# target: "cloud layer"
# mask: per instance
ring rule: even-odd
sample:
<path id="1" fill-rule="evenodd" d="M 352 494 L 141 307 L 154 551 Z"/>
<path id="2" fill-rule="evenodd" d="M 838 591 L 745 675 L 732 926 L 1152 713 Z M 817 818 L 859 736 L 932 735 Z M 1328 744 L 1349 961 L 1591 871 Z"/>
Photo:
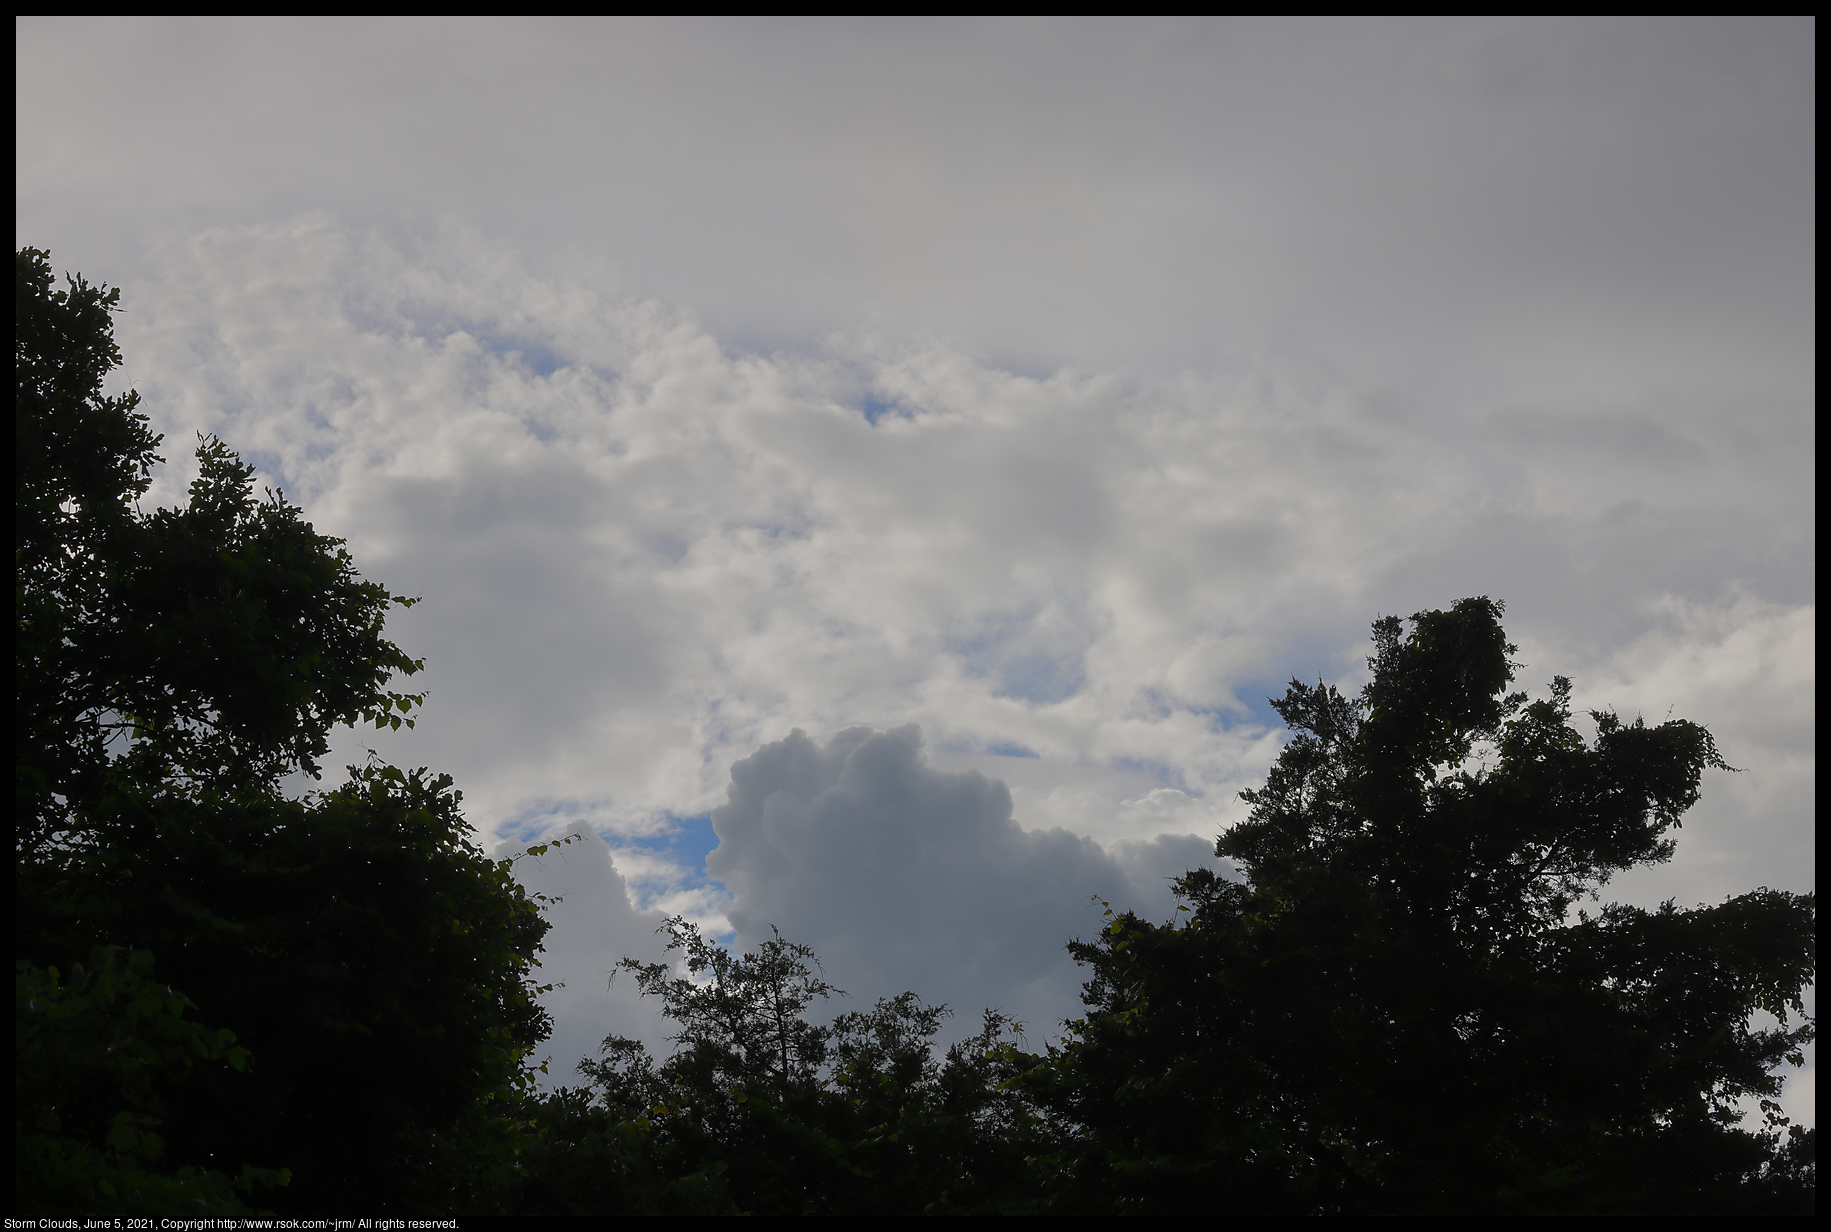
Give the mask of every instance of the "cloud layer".
<path id="1" fill-rule="evenodd" d="M 1652 712 L 1694 700 L 1693 717 L 1761 747 L 1810 750 L 1811 424 L 1783 405 L 1669 401 L 1571 412 L 1517 407 L 1451 419 L 1343 384 L 1268 375 L 1256 382 L 1017 376 L 945 350 L 836 350 L 817 357 L 731 353 L 686 315 L 528 276 L 510 255 L 459 233 L 419 256 L 321 217 L 278 227 L 213 231 L 170 250 L 162 278 L 133 288 L 120 332 L 127 373 L 177 447 L 196 431 L 221 431 L 392 587 L 430 600 L 400 617 L 400 636 L 430 663 L 433 706 L 399 753 L 464 766 L 472 799 L 490 826 L 583 799 L 618 833 L 701 814 L 718 802 L 730 764 L 798 725 L 824 738 L 848 726 L 920 724 L 948 768 L 978 767 L 1011 783 L 1026 824 L 1069 819 L 1097 838 L 1134 837 L 1149 792 L 1192 833 L 1214 833 L 1278 747 L 1264 698 L 1292 674 L 1355 678 L 1368 620 L 1484 592 L 1505 599 L 1534 684 L 1565 673 L 1615 706 Z M 175 498 L 188 476 L 175 464 L 150 499 Z M 1665 663 L 1718 655 L 1706 677 Z M 1104 821 L 1084 807 L 1086 791 L 1106 800 Z"/>
<path id="2" fill-rule="evenodd" d="M 197 431 L 219 431 L 350 545 L 367 573 L 428 600 L 399 618 L 398 637 L 429 662 L 427 715 L 415 733 L 350 734 L 345 749 L 460 769 L 479 825 L 526 838 L 587 823 L 614 841 L 636 904 L 681 911 L 753 944 L 766 922 L 796 929 L 810 898 L 765 869 L 780 843 L 716 861 L 736 905 L 657 845 L 720 802 L 731 767 L 803 728 L 810 750 L 861 724 L 889 732 L 920 724 L 939 774 L 977 770 L 1008 785 L 1015 811 L 990 826 L 1098 840 L 1068 880 L 1014 881 L 1036 927 L 1011 933 L 1036 947 L 1006 975 L 1073 987 L 1059 965 L 1065 925 L 1039 895 L 1073 911 L 1107 886 L 1120 846 L 1174 833 L 1205 841 L 1240 814 L 1235 794 L 1261 777 L 1281 738 L 1262 700 L 1293 674 L 1358 684 L 1368 620 L 1482 592 L 1506 599 L 1530 686 L 1572 674 L 1582 703 L 1705 721 L 1748 775 L 1711 781 L 1671 866 L 1623 883 L 1636 897 L 1710 899 L 1760 883 L 1805 889 L 1810 873 L 1814 704 L 1810 425 L 1781 402 L 1688 400 L 1569 409 L 1510 406 L 1453 418 L 1314 374 L 1269 371 L 1256 381 L 1019 375 L 937 347 L 833 347 L 807 355 L 732 352 L 684 313 L 530 275 L 509 252 L 457 231 L 413 253 L 376 234 L 316 215 L 278 226 L 214 230 L 168 249 L 159 278 L 131 287 L 120 333 L 129 378 L 175 446 Z M 933 996 L 989 999 L 990 985 L 874 943 L 881 980 Z M 924 907 L 884 885 L 868 891 L 879 912 L 841 952 L 907 928 Z M 188 476 L 175 464 L 149 499 L 173 499 Z M 841 934 L 808 916 L 816 943 Z"/>

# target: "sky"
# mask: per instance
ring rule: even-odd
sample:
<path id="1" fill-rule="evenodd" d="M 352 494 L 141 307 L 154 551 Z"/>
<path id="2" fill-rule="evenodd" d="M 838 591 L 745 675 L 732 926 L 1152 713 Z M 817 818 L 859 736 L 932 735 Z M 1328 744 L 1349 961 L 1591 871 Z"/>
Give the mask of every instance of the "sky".
<path id="1" fill-rule="evenodd" d="M 1608 898 L 1690 905 L 1757 888 L 1814 890 L 1814 22 L 1808 19 L 1099 21 L 30 19 L 16 22 L 16 241 L 123 293 L 120 373 L 167 442 L 149 505 L 181 500 L 196 433 L 216 433 L 349 549 L 365 575 L 425 601 L 391 619 L 391 636 L 426 663 L 424 716 L 411 733 L 341 733 L 329 765 L 379 756 L 454 773 L 484 845 L 509 857 L 544 837 L 586 836 L 515 864 L 529 887 L 559 897 L 545 961 L 556 1082 L 608 1032 L 662 1043 L 667 1027 L 613 971 L 620 957 L 658 958 L 657 925 L 676 912 L 741 947 L 780 932 L 814 946 L 852 1006 L 910 989 L 954 1008 L 958 1034 L 989 1004 L 1018 1015 L 1038 1045 L 1076 1011 L 1079 977 L 1062 944 L 1095 931 L 1105 903 L 1166 916 L 1171 876 L 1205 862 L 1286 738 L 1267 702 L 1292 676 L 1360 687 L 1372 620 L 1484 594 L 1503 600 L 1527 689 L 1569 675 L 1577 705 L 1704 722 L 1741 774 L 1710 773 L 1670 863 L 1617 878 Z M 1788 1079 L 1787 1110 L 1815 1123 L 1812 1068 Z"/>

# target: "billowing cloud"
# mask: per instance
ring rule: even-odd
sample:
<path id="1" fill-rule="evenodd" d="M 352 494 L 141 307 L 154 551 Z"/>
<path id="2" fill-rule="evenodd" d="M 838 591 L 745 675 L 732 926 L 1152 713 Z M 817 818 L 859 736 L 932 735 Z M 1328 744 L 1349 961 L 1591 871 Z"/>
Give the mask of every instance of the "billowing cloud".
<path id="1" fill-rule="evenodd" d="M 1163 836 L 1128 844 L 1117 860 L 1094 841 L 1059 828 L 1028 830 L 1018 824 L 1007 786 L 976 771 L 948 772 L 927 764 L 920 730 L 912 724 L 886 732 L 852 727 L 820 746 L 799 729 L 733 765 L 727 802 L 711 813 L 720 841 L 706 863 L 736 897 L 728 915 L 746 947 L 771 936 L 771 928 L 817 949 L 833 981 L 868 1002 L 909 989 L 973 1019 L 983 1006 L 1001 1007 L 1045 1032 L 1076 1011 L 1079 979 L 1063 948 L 1070 937 L 1091 938 L 1103 924 L 1102 902 L 1163 919 L 1174 910 L 1167 879 L 1198 865 L 1216 867 L 1208 842 L 1189 836 Z"/>
<path id="2" fill-rule="evenodd" d="M 815 356 L 733 354 L 688 316 L 530 275 L 509 255 L 461 231 L 416 258 L 378 235 L 315 216 L 277 227 L 215 231 L 173 248 L 159 280 L 131 287 L 120 335 L 131 380 L 173 445 L 218 430 L 350 546 L 367 573 L 428 601 L 397 618 L 401 640 L 428 659 L 432 701 L 417 732 L 368 737 L 393 759 L 459 767 L 482 825 L 517 825 L 560 803 L 631 839 L 716 805 L 730 764 L 789 731 L 921 725 L 942 768 L 976 768 L 1009 784 L 1021 823 L 1119 842 L 1173 830 L 1210 837 L 1239 814 L 1235 793 L 1264 773 L 1280 739 L 1263 699 L 1292 675 L 1358 681 L 1368 620 L 1483 593 L 1506 599 L 1532 686 L 1566 673 L 1625 709 L 1664 710 L 1671 662 L 1754 639 L 1771 648 L 1744 688 L 1690 694 L 1730 748 L 1766 747 L 1807 720 L 1770 722 L 1812 676 L 1811 429 L 1785 405 L 1687 401 L 1576 412 L 1509 408 L 1452 420 L 1338 383 L 1017 375 L 942 349 L 837 350 Z M 1794 792 L 1773 824 L 1809 834 L 1809 810 Z M 1784 883 L 1795 864 L 1755 854 L 1748 873 Z M 178 464 L 148 499 L 173 499 L 188 477 Z"/>
<path id="3" fill-rule="evenodd" d="M 540 999 L 555 1021 L 553 1034 L 537 1055 L 548 1066 L 546 1080 L 553 1085 L 580 1085 L 575 1069 L 580 1058 L 597 1056 L 600 1042 L 611 1033 L 639 1039 L 665 1055 L 668 1026 L 640 998 L 631 979 L 612 980 L 623 957 L 649 962 L 662 960 L 664 941 L 655 935 L 664 917 L 658 912 L 638 911 L 605 843 L 589 822 L 575 820 L 549 836 L 545 853 L 527 854 L 528 842 L 498 844 L 494 857 L 513 859 L 515 876 L 530 893 L 544 897 L 543 910 L 552 925 L 541 956 L 538 983 L 553 986 Z"/>

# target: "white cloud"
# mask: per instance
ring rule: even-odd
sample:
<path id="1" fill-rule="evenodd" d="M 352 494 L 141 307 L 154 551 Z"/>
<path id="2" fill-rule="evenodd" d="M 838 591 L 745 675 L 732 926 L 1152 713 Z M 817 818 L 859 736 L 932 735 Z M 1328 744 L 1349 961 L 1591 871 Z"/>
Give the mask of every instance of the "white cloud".
<path id="1" fill-rule="evenodd" d="M 1707 772 L 1702 802 L 1684 821 L 1680 846 L 1670 867 L 1629 873 L 1613 889 L 1635 899 L 1676 896 L 1683 902 L 1710 901 L 1737 887 L 1810 888 L 1811 880 L 1800 873 L 1814 863 L 1815 835 L 1807 820 L 1815 811 L 1815 606 L 1769 603 L 1734 588 L 1715 603 L 1665 597 L 1651 606 L 1652 627 L 1588 672 L 1576 675 L 1575 704 L 1643 715 L 1650 724 L 1672 716 L 1692 719 L 1709 727 L 1725 758 L 1742 773 Z"/>
<path id="2" fill-rule="evenodd" d="M 1514 413 L 1463 423 L 1327 383 L 1019 377 L 941 350 L 836 350 L 822 357 L 733 355 L 686 316 L 534 277 L 478 238 L 457 231 L 412 259 L 381 237 L 314 216 L 280 227 L 214 231 L 172 249 L 161 278 L 132 288 L 120 334 L 131 377 L 172 448 L 196 430 L 220 431 L 302 501 L 321 529 L 346 536 L 366 573 L 428 601 L 397 618 L 400 640 L 428 660 L 432 701 L 417 732 L 379 738 L 392 758 L 462 767 L 479 821 L 504 826 L 555 800 L 587 803 L 617 833 L 711 808 L 731 762 L 788 730 L 922 724 L 944 768 L 981 768 L 1010 783 L 1024 817 L 1112 840 L 1153 835 L 1174 800 L 1190 832 L 1213 834 L 1277 750 L 1276 724 L 1262 703 L 1291 674 L 1354 678 L 1367 620 L 1480 593 L 1503 597 L 1539 676 L 1611 661 L 1680 604 L 1715 612 L 1725 584 L 1794 612 L 1809 611 L 1811 485 L 1795 419 L 1773 407 L 1668 406 L 1655 426 L 1631 409 L 1592 416 L 1600 445 L 1582 449 L 1574 412 Z M 1798 639 L 1774 642 L 1771 666 L 1738 695 L 1763 699 L 1800 673 Z M 1696 620 L 1663 634 L 1679 649 L 1709 640 Z M 1709 628 L 1739 629 L 1757 609 L 1730 605 Z M 1639 658 L 1612 668 L 1637 706 Z M 174 465 L 153 496 L 173 498 L 189 476 Z M 1800 833 L 1803 815 L 1790 805 L 1779 824 Z M 897 408 L 869 423 L 867 398 Z"/>

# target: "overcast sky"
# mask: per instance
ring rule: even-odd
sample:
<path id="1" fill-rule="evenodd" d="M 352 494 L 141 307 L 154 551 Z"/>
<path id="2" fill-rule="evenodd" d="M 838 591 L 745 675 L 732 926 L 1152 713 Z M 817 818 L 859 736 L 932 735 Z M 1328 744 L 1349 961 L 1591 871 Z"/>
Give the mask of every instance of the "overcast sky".
<path id="1" fill-rule="evenodd" d="M 343 737 L 337 751 L 452 771 L 489 846 L 578 831 L 601 837 L 520 865 L 562 903 L 549 944 L 558 1075 L 612 1029 L 658 1041 L 663 1028 L 607 971 L 675 910 L 751 946 L 773 926 L 816 947 L 857 1003 L 911 988 L 972 1018 L 989 1002 L 1029 1020 L 1036 1043 L 1077 1005 L 1065 939 L 1095 929 L 1101 900 L 1166 913 L 1165 878 L 1204 860 L 1284 738 L 1264 699 L 1294 675 L 1360 686 L 1370 621 L 1485 594 L 1504 600 L 1528 689 L 1571 675 L 1578 704 L 1705 722 L 1743 775 L 1711 774 L 1670 865 L 1621 878 L 1615 897 L 1705 903 L 1756 887 L 1814 889 L 1814 24 L 1810 21 L 289 21 L 34 19 L 17 24 L 17 240 L 125 293 L 117 341 L 171 460 L 151 498 L 179 499 L 196 431 L 217 432 L 350 548 L 364 574 L 424 600 L 391 628 L 428 666 L 426 715 L 414 733 Z M 1814 1120 L 1811 1071 L 1788 1083 L 1790 1110 Z"/>

